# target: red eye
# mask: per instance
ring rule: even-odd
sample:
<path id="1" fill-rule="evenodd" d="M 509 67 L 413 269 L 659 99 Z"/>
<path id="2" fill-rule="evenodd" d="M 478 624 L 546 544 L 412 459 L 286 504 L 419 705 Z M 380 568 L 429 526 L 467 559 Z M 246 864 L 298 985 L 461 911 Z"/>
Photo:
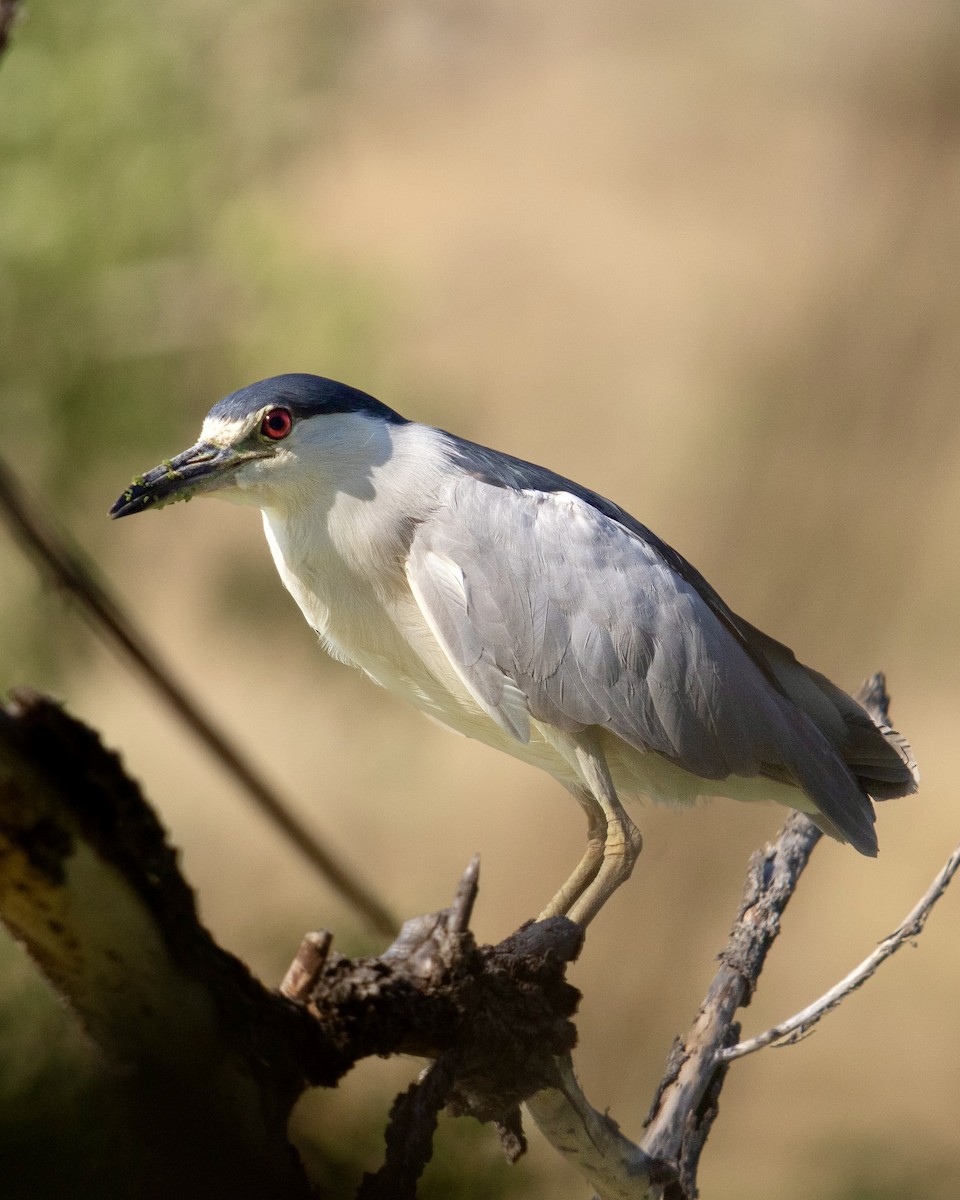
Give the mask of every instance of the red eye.
<path id="1" fill-rule="evenodd" d="M 292 428 L 293 420 L 289 411 L 282 408 L 276 408 L 267 412 L 262 419 L 260 430 L 261 435 L 274 440 L 281 440 L 289 434 Z"/>

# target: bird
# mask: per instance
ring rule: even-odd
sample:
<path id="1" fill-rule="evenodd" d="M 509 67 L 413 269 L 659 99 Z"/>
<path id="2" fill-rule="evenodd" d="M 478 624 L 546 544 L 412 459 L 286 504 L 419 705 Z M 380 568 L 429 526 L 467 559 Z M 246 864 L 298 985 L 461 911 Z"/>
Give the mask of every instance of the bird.
<path id="1" fill-rule="evenodd" d="M 110 510 L 118 518 L 210 494 L 261 509 L 264 532 L 280 578 L 327 651 L 443 724 L 548 772 L 575 797 L 587 818 L 587 842 L 581 860 L 538 918 L 564 915 L 585 928 L 634 869 L 643 839 L 620 799 L 640 796 L 681 806 L 715 795 L 750 801 L 768 799 L 808 814 L 822 831 L 872 857 L 878 848 L 873 801 L 913 794 L 920 779 L 909 743 L 823 675 L 799 662 L 790 650 L 737 615 L 689 562 L 616 503 L 550 470 L 411 420 L 355 387 L 312 374 L 284 374 L 253 383 L 219 400 L 207 414 L 196 444 L 133 481 Z"/>

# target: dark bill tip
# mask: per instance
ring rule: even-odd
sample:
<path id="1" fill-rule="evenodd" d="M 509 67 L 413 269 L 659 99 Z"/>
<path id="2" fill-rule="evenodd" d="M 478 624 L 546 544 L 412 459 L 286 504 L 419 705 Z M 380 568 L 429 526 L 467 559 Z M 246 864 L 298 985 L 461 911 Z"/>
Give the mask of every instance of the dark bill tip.
<path id="1" fill-rule="evenodd" d="M 144 510 L 155 505 L 156 497 L 145 487 L 135 482 L 121 495 L 109 510 L 109 516 L 114 519 L 130 515 Z"/>
<path id="2" fill-rule="evenodd" d="M 237 454 L 229 449 L 217 447 L 205 442 L 200 442 L 175 458 L 156 467 L 143 476 L 135 479 L 109 510 L 110 517 L 115 519 L 138 513 L 150 508 L 187 499 L 212 475 L 220 473 L 237 462 Z"/>

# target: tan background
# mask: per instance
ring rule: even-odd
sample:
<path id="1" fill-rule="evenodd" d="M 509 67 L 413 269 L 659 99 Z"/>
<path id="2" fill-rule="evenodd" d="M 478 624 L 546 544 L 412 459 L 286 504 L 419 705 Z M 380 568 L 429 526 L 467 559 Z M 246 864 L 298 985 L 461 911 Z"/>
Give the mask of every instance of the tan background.
<path id="1" fill-rule="evenodd" d="M 957 838 L 956 767 L 960 309 L 960 12 L 953 3 L 570 3 L 196 4 L 176 0 L 158 14 L 120 3 L 54 17 L 36 6 L 0 71 L 6 126 L 3 215 L 9 314 L 3 404 L 6 454 L 100 561 L 164 655 L 295 802 L 404 916 L 443 905 L 471 853 L 483 854 L 477 933 L 495 940 L 540 909 L 581 851 L 581 816 L 550 779 L 436 728 L 323 655 L 274 576 L 254 513 L 208 502 L 109 526 L 102 514 L 130 477 L 193 441 L 205 410 L 224 392 L 280 370 L 307 370 L 343 378 L 415 417 L 558 469 L 616 499 L 692 559 L 736 609 L 850 689 L 878 666 L 888 671 L 896 722 L 912 740 L 923 772 L 922 796 L 883 807 L 876 864 L 832 843 L 819 849 L 745 1023 L 752 1033 L 808 1002 L 864 955 L 908 910 Z M 705 1198 L 955 1196 L 960 1185 L 957 896 L 947 896 L 922 938 L 797 1049 L 766 1052 L 733 1068 L 701 1169 Z M 361 936 L 351 916 L 263 824 L 153 698 L 58 600 L 39 593 L 30 569 L 1 534 L 3 682 L 49 685 L 118 747 L 160 810 L 215 934 L 273 983 L 305 927 L 329 925 L 347 950 Z M 748 854 L 777 829 L 780 812 L 719 802 L 691 813 L 640 811 L 646 846 L 636 875 L 598 920 L 572 978 L 584 990 L 577 1067 L 590 1097 L 637 1135 L 672 1038 L 692 1017 L 735 909 Z M 586 1191 L 534 1138 L 521 1189 L 529 1197 L 579 1197 Z M 410 1079 L 414 1065 L 369 1063 L 348 1081 L 347 1120 Z M 15 998 L 29 970 L 6 949 L 9 1027 L 33 1037 Z M 9 333 L 16 314 L 41 338 Z"/>

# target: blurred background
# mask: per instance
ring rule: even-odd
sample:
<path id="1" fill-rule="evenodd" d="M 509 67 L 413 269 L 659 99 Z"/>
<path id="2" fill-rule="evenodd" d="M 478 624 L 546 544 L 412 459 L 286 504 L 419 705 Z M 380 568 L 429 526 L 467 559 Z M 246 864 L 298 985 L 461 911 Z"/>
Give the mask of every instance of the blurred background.
<path id="1" fill-rule="evenodd" d="M 71 5 L 30 3 L 0 68 L 0 405 L 3 454 L 124 597 L 162 653 L 311 823 L 404 917 L 444 906 L 472 852 L 483 854 L 477 935 L 496 941 L 540 909 L 580 854 L 584 834 L 577 806 L 547 777 L 437 728 L 324 655 L 276 578 L 254 512 L 208 502 L 112 525 L 105 512 L 131 477 L 191 443 L 214 400 L 254 379 L 288 370 L 324 373 L 370 391 L 405 414 L 550 466 L 614 498 L 693 560 L 733 607 L 850 690 L 876 668 L 887 670 L 895 722 L 912 741 L 923 772 L 922 796 L 882 807 L 878 861 L 822 844 L 794 900 L 744 1029 L 754 1033 L 816 998 L 901 920 L 956 842 L 960 444 L 960 10 L 954 0 L 692 4 L 691 0 L 317 2 L 75 0 Z M 841 1200 L 956 1196 L 960 1177 L 960 969 L 956 895 L 947 895 L 922 936 L 797 1048 L 766 1052 L 733 1066 L 700 1171 L 703 1196 Z M 343 953 L 381 946 L 257 814 L 140 681 L 47 586 L 0 528 L 0 684 L 48 688 L 117 748 L 160 812 L 214 935 L 274 986 L 307 928 L 332 927 Z M 596 922 L 571 979 L 584 990 L 576 1065 L 589 1097 L 637 1137 L 672 1040 L 692 1018 L 736 910 L 748 855 L 779 828 L 781 811 L 720 801 L 692 812 L 640 809 L 645 849 L 636 873 Z M 17 946 L 0 942 L 0 1177 L 5 1195 L 84 1195 L 107 1137 L 86 1047 Z M 335 1195 L 352 1196 L 359 1170 L 377 1167 L 387 1108 L 417 1064 L 379 1061 L 362 1065 L 336 1097 L 308 1097 L 297 1116 L 297 1136 Z M 445 1120 L 423 1195 L 581 1198 L 587 1190 L 536 1136 L 518 1168 L 502 1166 L 493 1132 Z"/>

